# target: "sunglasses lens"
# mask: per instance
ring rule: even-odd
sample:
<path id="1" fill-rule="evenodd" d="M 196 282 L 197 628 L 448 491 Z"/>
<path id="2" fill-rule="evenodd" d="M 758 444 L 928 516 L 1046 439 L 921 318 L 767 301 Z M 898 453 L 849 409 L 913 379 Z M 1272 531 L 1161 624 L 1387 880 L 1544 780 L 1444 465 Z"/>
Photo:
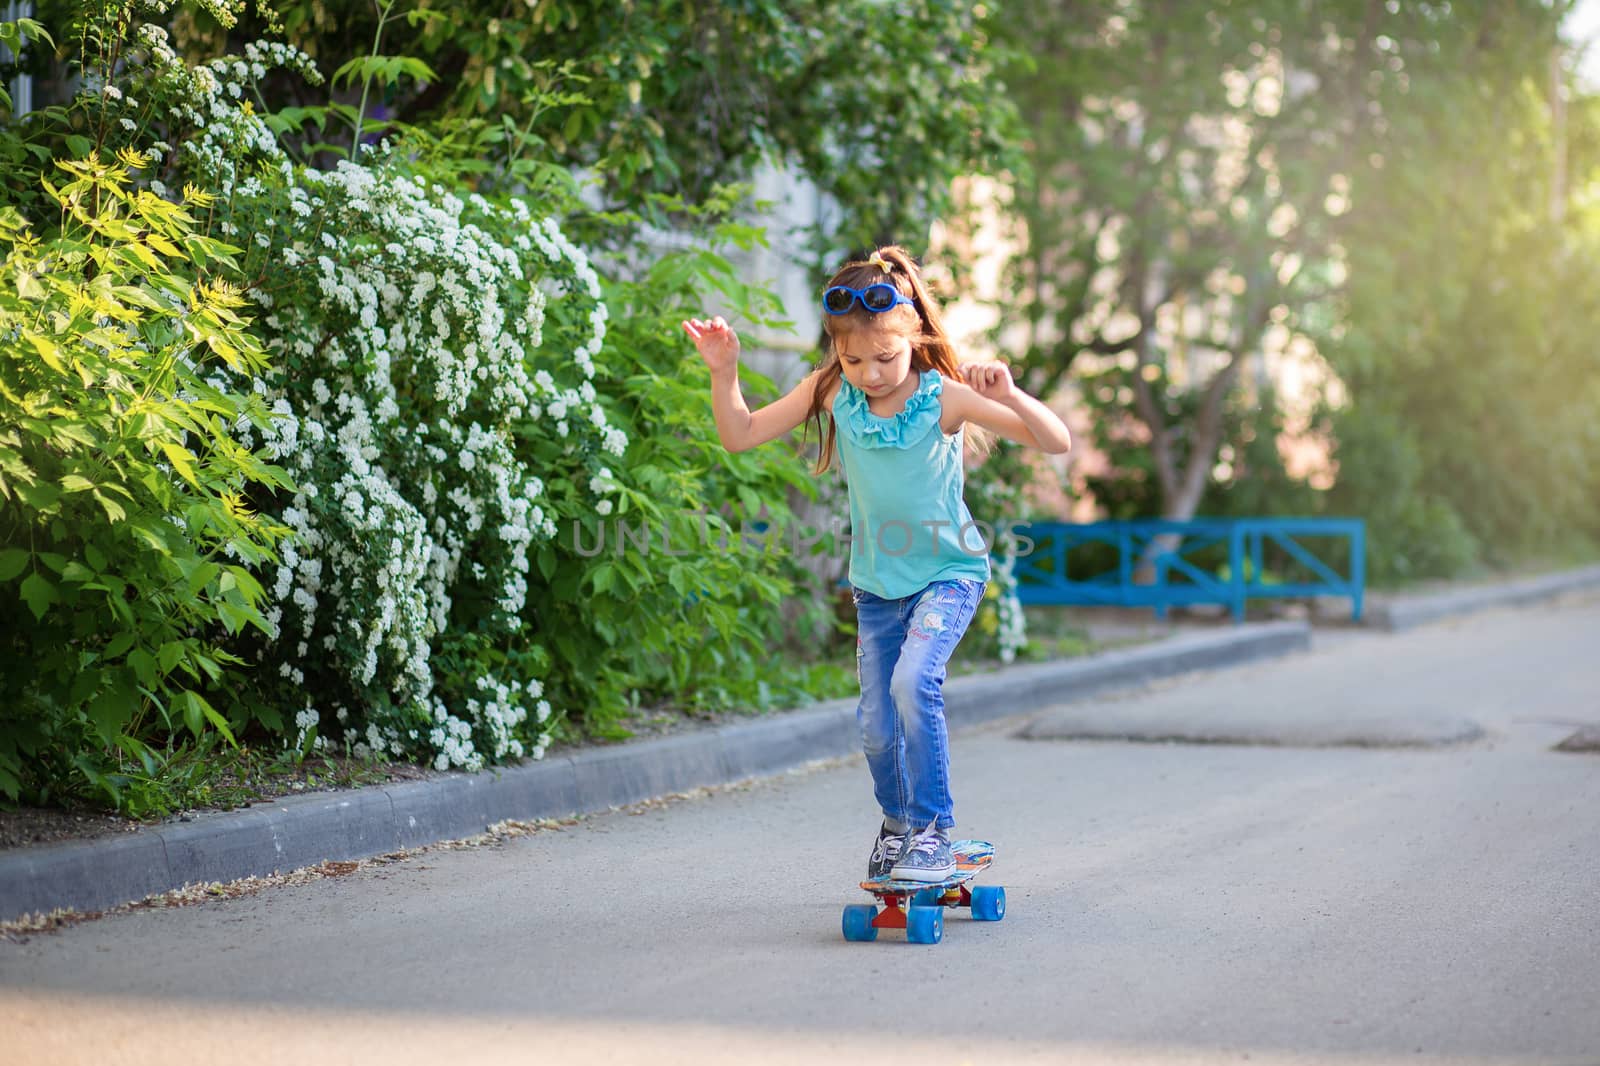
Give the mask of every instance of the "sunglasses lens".
<path id="1" fill-rule="evenodd" d="M 824 295 L 824 306 L 827 311 L 834 314 L 842 314 L 849 310 L 853 299 L 852 294 L 849 290 L 839 287 L 827 289 Z"/>
<path id="2" fill-rule="evenodd" d="M 897 293 L 895 289 L 888 285 L 879 283 L 866 288 L 862 295 L 863 302 L 868 309 L 874 312 L 883 312 L 894 306 Z"/>

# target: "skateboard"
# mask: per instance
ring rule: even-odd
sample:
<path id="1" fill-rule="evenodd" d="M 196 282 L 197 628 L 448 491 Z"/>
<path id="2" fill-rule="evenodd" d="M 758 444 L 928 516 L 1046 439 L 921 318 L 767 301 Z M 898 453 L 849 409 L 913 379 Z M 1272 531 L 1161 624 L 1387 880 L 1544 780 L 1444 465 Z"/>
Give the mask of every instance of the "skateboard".
<path id="1" fill-rule="evenodd" d="M 860 882 L 860 887 L 875 896 L 884 909 L 870 903 L 846 906 L 842 918 L 843 935 L 847 941 L 874 941 L 881 929 L 904 929 L 908 943 L 938 944 L 942 939 L 944 909 L 960 907 L 969 908 L 973 919 L 981 921 L 1000 921 L 1005 915 L 1005 890 L 999 886 L 969 886 L 969 882 L 993 863 L 994 845 L 985 841 L 963 840 L 951 844 L 957 868 L 952 875 L 941 882 L 927 883 L 886 878 Z"/>

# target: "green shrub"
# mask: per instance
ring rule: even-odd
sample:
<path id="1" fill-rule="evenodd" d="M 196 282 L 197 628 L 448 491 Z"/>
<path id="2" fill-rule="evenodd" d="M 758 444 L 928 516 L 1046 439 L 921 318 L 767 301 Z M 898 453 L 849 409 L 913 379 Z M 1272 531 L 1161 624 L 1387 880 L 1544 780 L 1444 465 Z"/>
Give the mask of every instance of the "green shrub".
<path id="1" fill-rule="evenodd" d="M 0 789 L 9 799 L 58 800 L 63 791 L 96 794 L 134 813 L 163 807 L 161 794 L 126 791 L 154 762 L 150 747 L 181 731 L 198 737 L 213 729 L 231 737 L 228 720 L 207 697 L 244 664 L 225 645 L 246 626 L 270 633 L 255 569 L 271 561 L 282 529 L 250 512 L 247 492 L 288 486 L 286 475 L 235 439 L 236 425 L 269 426 L 270 414 L 258 395 L 220 382 L 221 366 L 245 382 L 264 367 L 263 350 L 248 330 L 238 291 L 200 266 L 228 267 L 236 250 L 199 234 L 190 208 L 205 209 L 209 199 L 192 189 L 181 206 L 132 188 L 131 174 L 148 160 L 126 151 L 113 163 L 98 157 L 57 163 L 69 180 L 44 189 L 63 214 L 61 230 L 41 240 L 13 208 L 0 208 L 0 242 L 7 248 L 0 290 L 0 657 Z"/>
<path id="2" fill-rule="evenodd" d="M 1367 579 L 1379 585 L 1453 576 L 1481 562 L 1480 546 L 1449 500 L 1427 488 L 1426 467 L 1413 429 L 1396 416 L 1356 403 L 1331 413 L 1331 427 L 1338 443 L 1333 456 L 1339 467 L 1338 480 L 1327 496 L 1332 512 L 1359 516 L 1367 520 Z"/>
<path id="3" fill-rule="evenodd" d="M 616 715 L 636 702 L 666 700 L 692 710 L 791 706 L 842 693 L 838 685 L 815 687 L 827 674 L 800 664 L 818 652 L 793 636 L 814 629 L 814 619 L 792 621 L 786 608 L 799 601 L 829 603 L 829 590 L 804 567 L 790 498 L 816 498 L 817 487 L 802 461 L 780 444 L 732 455 L 720 446 L 712 418 L 707 373 L 677 324 L 702 312 L 709 287 L 740 320 L 766 322 L 773 311 L 770 293 L 740 280 L 730 261 L 704 248 L 662 255 L 633 280 L 610 282 L 605 294 L 615 316 L 608 338 L 620 372 L 607 391 L 630 442 L 619 480 L 616 511 L 562 508 L 562 530 L 540 563 L 551 565 L 549 583 L 529 593 L 539 631 L 549 633 L 568 669 L 564 681 L 585 704 L 588 728 L 607 734 Z M 710 247 L 733 241 L 749 246 L 762 236 L 749 228 L 724 223 L 705 235 Z M 756 404 L 777 394 L 772 382 L 746 368 L 741 379 Z M 650 531 L 649 549 L 615 543 L 620 521 Z M 701 217 L 709 222 L 732 201 L 710 204 Z M 753 534 L 765 522 L 771 540 Z M 603 534 L 605 551 L 591 554 Z M 591 555 L 575 552 L 576 537 Z M 783 651 L 798 663 L 786 666 Z M 812 550 L 829 550 L 825 539 Z"/>

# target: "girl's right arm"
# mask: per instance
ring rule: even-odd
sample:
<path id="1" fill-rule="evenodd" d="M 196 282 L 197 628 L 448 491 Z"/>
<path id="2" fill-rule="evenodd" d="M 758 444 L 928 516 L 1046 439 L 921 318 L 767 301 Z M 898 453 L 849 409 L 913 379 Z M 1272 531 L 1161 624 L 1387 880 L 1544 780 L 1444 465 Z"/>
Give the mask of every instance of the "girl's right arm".
<path id="1" fill-rule="evenodd" d="M 809 374 L 787 394 L 778 400 L 751 413 L 742 395 L 738 380 L 739 343 L 736 334 L 721 317 L 710 320 L 691 320 L 681 323 L 684 330 L 692 339 L 711 372 L 713 411 L 720 441 L 731 452 L 745 451 L 787 434 L 804 421 L 810 409 L 818 371 Z"/>

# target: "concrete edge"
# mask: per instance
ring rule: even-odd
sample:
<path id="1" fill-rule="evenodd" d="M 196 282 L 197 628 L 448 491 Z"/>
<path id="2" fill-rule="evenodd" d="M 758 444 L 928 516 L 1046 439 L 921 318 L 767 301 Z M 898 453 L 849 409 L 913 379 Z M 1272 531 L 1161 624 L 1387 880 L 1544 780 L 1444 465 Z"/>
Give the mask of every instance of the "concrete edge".
<path id="1" fill-rule="evenodd" d="M 853 697 L 748 722 L 552 758 L 525 766 L 383 786 L 291 797 L 239 811 L 214 813 L 121 836 L 0 852 L 0 922 L 61 907 L 92 912 L 189 884 L 262 876 L 323 862 L 359 859 L 475 834 L 502 820 L 553 818 L 596 812 L 677 792 L 781 772 L 817 760 L 846 756 L 859 750 Z M 1031 665 L 952 679 L 945 685 L 946 711 L 952 727 L 961 728 L 1032 711 L 1057 702 L 1196 670 L 1230 666 L 1307 649 L 1312 631 L 1306 622 L 1272 622 L 1189 635 L 1084 659 Z"/>
<path id="2" fill-rule="evenodd" d="M 1187 672 L 1238 665 L 1310 649 L 1312 627 L 1305 621 L 1278 621 L 1175 636 L 1164 641 L 1077 660 L 1013 667 L 1001 673 L 959 678 L 945 683 L 946 715 L 952 726 L 960 727 L 1025 713 L 1056 703 L 1084 698 L 1109 689 L 1130 687 Z"/>
<path id="3" fill-rule="evenodd" d="M 1445 718 L 1401 723 L 1376 721 L 1302 722 L 1288 720 L 1279 722 L 1179 719 L 1159 716 L 1128 719 L 1091 707 L 1075 716 L 1071 707 L 1062 707 L 1034 718 L 1017 734 L 1018 738 L 1046 743 L 1090 741 L 1147 744 L 1173 744 L 1307 749 L 1430 750 L 1461 747 L 1482 741 L 1488 734 L 1477 722 L 1463 718 Z"/>
<path id="4" fill-rule="evenodd" d="M 1370 598 L 1363 613 L 1363 625 L 1391 632 L 1400 632 L 1438 621 L 1497 607 L 1523 605 L 1540 602 L 1571 592 L 1600 587 L 1600 564 L 1561 572 L 1474 588 L 1429 594 L 1405 595 L 1379 599 Z"/>

